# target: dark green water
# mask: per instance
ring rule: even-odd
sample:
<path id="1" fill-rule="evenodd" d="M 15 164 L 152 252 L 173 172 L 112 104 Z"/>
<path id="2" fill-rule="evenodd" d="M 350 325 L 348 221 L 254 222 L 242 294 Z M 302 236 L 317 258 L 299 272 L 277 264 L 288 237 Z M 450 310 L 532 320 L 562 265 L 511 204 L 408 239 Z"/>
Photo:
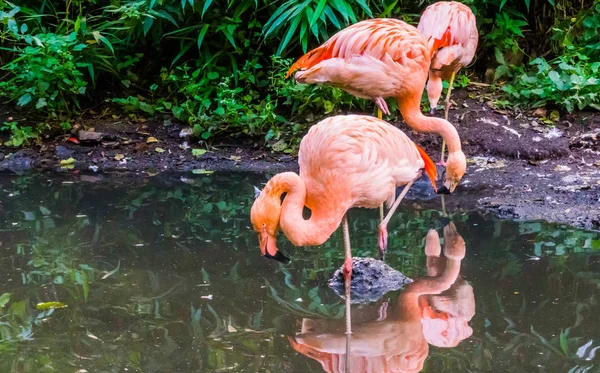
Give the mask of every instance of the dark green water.
<path id="1" fill-rule="evenodd" d="M 339 230 L 323 247 L 295 248 L 281 236 L 280 249 L 294 260 L 286 266 L 260 256 L 256 236 L 250 229 L 249 210 L 253 197 L 252 185 L 267 181 L 266 175 L 197 175 L 183 181 L 177 176 L 131 180 L 78 176 L 63 179 L 45 176 L 0 176 L 0 372 L 304 372 L 336 371 L 344 359 L 338 348 L 344 337 L 344 303 L 326 284 L 330 276 L 344 261 Z M 446 293 L 430 295 L 439 277 L 425 278 L 426 273 L 444 260 L 427 260 L 423 246 L 430 227 L 445 237 L 435 199 L 425 206 L 415 200 L 404 203 L 389 225 L 390 239 L 386 263 L 415 279 L 422 289 L 418 308 L 407 307 L 406 292 L 389 293 L 377 304 L 353 307 L 353 372 L 403 372 L 414 371 L 433 372 L 597 372 L 600 368 L 597 350 L 600 345 L 599 289 L 600 283 L 600 237 L 597 233 L 537 222 L 521 223 L 499 220 L 473 213 L 451 217 L 465 244 L 466 256 L 460 263 L 460 275 Z M 351 233 L 354 257 L 377 255 L 377 211 L 351 211 Z M 38 302 L 60 301 L 69 307 L 46 311 L 35 309 Z M 447 312 L 425 322 L 425 299 L 432 308 Z M 314 343 L 296 337 L 303 327 Z"/>

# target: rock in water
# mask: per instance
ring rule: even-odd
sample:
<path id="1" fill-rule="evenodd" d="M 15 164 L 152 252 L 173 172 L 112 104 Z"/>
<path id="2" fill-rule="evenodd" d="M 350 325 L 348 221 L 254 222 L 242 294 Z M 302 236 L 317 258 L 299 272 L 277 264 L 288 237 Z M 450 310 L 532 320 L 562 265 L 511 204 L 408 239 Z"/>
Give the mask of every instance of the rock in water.
<path id="1" fill-rule="evenodd" d="M 413 282 L 413 280 L 405 276 L 382 261 L 372 258 L 353 258 L 353 269 L 351 283 L 351 304 L 375 302 L 385 294 L 389 292 L 401 289 L 406 285 Z M 338 268 L 328 282 L 329 287 L 333 289 L 339 296 L 345 299 L 345 289 L 342 268 Z"/>

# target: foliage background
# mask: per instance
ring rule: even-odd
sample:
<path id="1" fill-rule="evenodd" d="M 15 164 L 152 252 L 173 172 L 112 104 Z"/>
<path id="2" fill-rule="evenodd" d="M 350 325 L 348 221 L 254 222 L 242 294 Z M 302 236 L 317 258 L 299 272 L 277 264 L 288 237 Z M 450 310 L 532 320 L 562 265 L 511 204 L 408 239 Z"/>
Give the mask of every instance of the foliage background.
<path id="1" fill-rule="evenodd" d="M 416 25 L 423 9 L 434 1 L 380 0 L 290 0 L 273 2 L 254 0 L 78 0 L 14 1 L 0 0 L 0 98 L 44 118 L 44 125 L 26 130 L 12 123 L 5 123 L 2 128 L 26 140 L 48 129 L 69 130 L 73 118 L 108 100 L 126 111 L 146 114 L 167 113 L 193 125 L 195 133 L 205 140 L 223 135 L 262 138 L 276 150 L 284 150 L 315 117 L 341 110 L 373 111 L 373 105 L 334 88 L 296 85 L 292 79 L 284 80 L 284 73 L 294 59 L 321 43 L 338 30 L 363 19 L 375 17 L 395 17 Z M 488 81 L 512 103 L 528 106 L 556 105 L 567 110 L 598 108 L 598 93 L 600 0 L 466 0 L 477 16 L 480 38 L 476 60 L 465 72 L 471 79 Z"/>

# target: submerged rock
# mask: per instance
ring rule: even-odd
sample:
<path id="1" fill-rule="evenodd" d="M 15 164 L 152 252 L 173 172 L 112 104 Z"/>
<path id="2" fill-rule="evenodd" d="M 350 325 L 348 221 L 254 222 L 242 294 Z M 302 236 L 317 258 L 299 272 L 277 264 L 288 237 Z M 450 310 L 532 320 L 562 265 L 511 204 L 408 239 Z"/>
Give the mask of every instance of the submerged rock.
<path id="1" fill-rule="evenodd" d="M 31 169 L 34 162 L 34 160 L 27 156 L 17 153 L 13 156 L 0 161 L 0 171 L 4 170 L 8 170 L 13 172 L 18 173 Z"/>
<path id="2" fill-rule="evenodd" d="M 351 304 L 375 302 L 385 294 L 389 292 L 401 289 L 406 285 L 414 281 L 405 276 L 382 261 L 372 258 L 353 258 L 353 270 L 351 284 Z M 338 268 L 328 282 L 329 287 L 333 289 L 339 296 L 345 299 L 345 289 L 342 268 Z"/>

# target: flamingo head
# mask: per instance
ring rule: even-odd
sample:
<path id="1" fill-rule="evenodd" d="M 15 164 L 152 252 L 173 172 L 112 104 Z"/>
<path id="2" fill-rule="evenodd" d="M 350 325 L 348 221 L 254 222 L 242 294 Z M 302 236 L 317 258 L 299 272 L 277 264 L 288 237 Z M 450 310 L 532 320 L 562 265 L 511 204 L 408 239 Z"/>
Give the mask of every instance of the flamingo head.
<path id="1" fill-rule="evenodd" d="M 262 191 L 255 187 L 255 200 L 251 209 L 251 221 L 254 230 L 258 236 L 260 249 L 263 256 L 277 260 L 284 263 L 289 262 L 289 259 L 278 250 L 276 243 L 276 237 L 278 232 L 281 213 L 281 206 L 283 198 L 283 193 L 276 193 L 275 190 L 268 186 Z"/>
<path id="2" fill-rule="evenodd" d="M 444 185 L 437 190 L 438 194 L 448 194 L 453 193 L 456 188 L 459 184 L 466 171 L 466 157 L 462 151 L 458 151 L 454 152 L 451 152 L 448 154 L 448 158 L 446 162 L 446 171 Z"/>

